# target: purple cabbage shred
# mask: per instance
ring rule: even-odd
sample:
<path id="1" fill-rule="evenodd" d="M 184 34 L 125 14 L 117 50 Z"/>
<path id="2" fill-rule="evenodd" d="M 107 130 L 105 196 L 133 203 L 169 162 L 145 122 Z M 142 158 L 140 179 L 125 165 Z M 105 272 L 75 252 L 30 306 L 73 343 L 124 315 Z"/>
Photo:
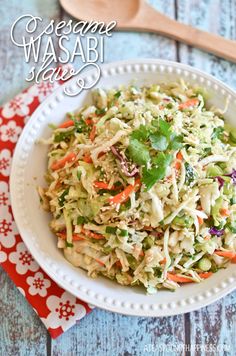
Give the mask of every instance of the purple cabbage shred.
<path id="1" fill-rule="evenodd" d="M 129 177 L 133 177 L 139 173 L 139 171 L 137 167 L 133 164 L 129 164 L 124 154 L 118 150 L 114 145 L 113 147 L 112 145 L 111 150 L 115 157 L 119 160 L 120 164 L 121 171 L 123 172 L 125 176 Z"/>
<path id="2" fill-rule="evenodd" d="M 216 227 L 212 227 L 209 229 L 209 233 L 212 235 L 216 235 L 217 237 L 221 237 L 224 233 L 224 229 L 217 229 Z"/>
<path id="3" fill-rule="evenodd" d="M 225 176 L 227 176 L 231 177 L 232 180 L 234 185 L 236 185 L 236 169 L 233 169 L 232 173 L 228 174 L 225 174 Z"/>
<path id="4" fill-rule="evenodd" d="M 224 185 L 225 180 L 221 177 L 219 176 L 214 177 L 216 178 L 219 184 L 219 189 L 221 189 Z"/>

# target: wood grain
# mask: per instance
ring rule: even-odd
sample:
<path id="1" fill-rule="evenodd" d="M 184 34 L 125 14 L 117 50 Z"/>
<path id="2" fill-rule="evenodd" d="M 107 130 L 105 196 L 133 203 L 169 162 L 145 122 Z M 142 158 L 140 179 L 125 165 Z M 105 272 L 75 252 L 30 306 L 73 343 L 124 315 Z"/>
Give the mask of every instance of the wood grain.
<path id="1" fill-rule="evenodd" d="M 236 0 L 200 0 L 202 1 L 194 0 L 177 0 L 177 19 L 180 21 L 205 30 L 217 34 L 236 40 Z M 179 58 L 182 63 L 186 63 L 205 71 L 213 75 L 227 84 L 235 88 L 236 88 L 236 65 L 230 62 L 188 46 L 181 44 L 179 46 Z"/>
<path id="2" fill-rule="evenodd" d="M 179 316 L 162 318 L 152 318 L 130 317 L 125 316 L 100 310 L 95 310 L 69 332 L 64 334 L 52 343 L 52 356 L 62 356 L 67 355 L 74 356 L 78 355 L 83 356 L 94 355 L 98 356 L 133 355 L 142 355 L 149 354 L 149 347 L 153 346 L 157 355 L 158 348 L 161 350 L 162 345 L 176 345 L 184 343 L 184 339 L 183 316 Z M 181 355 L 181 352 L 177 352 L 176 355 Z"/>
<path id="3" fill-rule="evenodd" d="M 8 277 L 6 273 L 0 268 L 0 313 L 1 317 L 0 328 L 0 356 L 38 356 L 45 355 L 47 350 L 47 332 L 37 315 L 29 305 L 21 293 L 17 289 L 13 283 Z"/>

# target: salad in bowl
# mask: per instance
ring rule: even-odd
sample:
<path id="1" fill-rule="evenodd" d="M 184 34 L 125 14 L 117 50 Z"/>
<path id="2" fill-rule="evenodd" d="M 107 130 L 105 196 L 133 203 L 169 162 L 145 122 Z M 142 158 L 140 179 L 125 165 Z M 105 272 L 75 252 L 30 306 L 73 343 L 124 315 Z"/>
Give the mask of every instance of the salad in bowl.
<path id="1" fill-rule="evenodd" d="M 236 262 L 236 134 L 224 121 L 224 112 L 214 108 L 206 108 L 206 93 L 198 87 L 189 86 L 182 81 L 167 84 L 140 86 L 131 85 L 109 90 L 96 89 L 93 94 L 93 104 L 82 107 L 75 112 L 67 114 L 66 120 L 58 126 L 52 125 L 52 133 L 50 139 L 41 141 L 49 145 L 48 156 L 48 168 L 45 176 L 47 184 L 38 190 L 43 208 L 50 212 L 52 216 L 50 226 L 57 239 L 58 248 L 63 249 L 66 259 L 75 266 L 85 269 L 92 278 L 102 274 L 120 284 L 129 286 L 140 285 L 144 286 L 149 294 L 155 293 L 160 289 L 174 290 L 185 283 L 198 283 L 225 267 L 231 262 Z"/>

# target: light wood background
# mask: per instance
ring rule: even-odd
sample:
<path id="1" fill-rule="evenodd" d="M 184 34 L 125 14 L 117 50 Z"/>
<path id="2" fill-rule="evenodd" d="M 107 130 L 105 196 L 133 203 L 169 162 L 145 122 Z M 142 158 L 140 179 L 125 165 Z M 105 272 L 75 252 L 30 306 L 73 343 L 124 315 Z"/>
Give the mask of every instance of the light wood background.
<path id="1" fill-rule="evenodd" d="M 44 327 L 32 309 L 15 287 L 4 271 L 0 267 L 0 356 L 56 355 L 69 356 L 94 356 L 167 355 L 192 355 L 197 356 L 214 355 L 236 355 L 236 292 L 232 293 L 223 299 L 198 311 L 174 317 L 158 318 L 127 317 L 97 309 L 86 317 L 82 321 L 56 340 L 52 340 Z M 210 73 L 236 89 L 236 65 L 200 51 L 153 34 L 141 33 L 120 33 L 113 33 L 113 38 L 106 42 L 105 55 L 106 62 L 131 58 L 139 58 L 143 57 L 167 59 L 186 63 Z M 56 0 L 0 0 L 0 67 L 1 71 L 0 90 L 0 99 L 2 104 L 28 85 L 24 80 L 31 65 L 25 63 L 22 51 L 14 46 L 10 40 L 10 26 L 17 17 L 23 14 L 30 13 L 42 17 L 46 20 L 55 19 L 69 19 Z M 236 0 L 151 0 L 150 3 L 159 10 L 171 17 L 200 28 L 236 40 Z M 185 345 L 188 350 L 182 352 L 180 347 Z M 148 352 L 149 345 L 154 348 Z M 166 349 L 162 352 L 162 344 Z"/>

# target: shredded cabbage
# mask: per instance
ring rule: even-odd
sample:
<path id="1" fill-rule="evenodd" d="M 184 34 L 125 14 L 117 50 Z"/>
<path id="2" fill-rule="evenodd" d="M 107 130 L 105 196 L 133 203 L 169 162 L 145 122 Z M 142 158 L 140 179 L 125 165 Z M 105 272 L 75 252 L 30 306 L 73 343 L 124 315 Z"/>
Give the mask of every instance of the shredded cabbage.
<path id="1" fill-rule="evenodd" d="M 236 154 L 234 131 L 229 127 L 224 125 L 223 113 L 208 108 L 198 88 L 191 87 L 182 81 L 178 83 L 164 84 L 140 87 L 131 86 L 108 90 L 98 89 L 94 92 L 92 104 L 82 107 L 74 113 L 69 113 L 65 122 L 54 128 L 51 137 L 47 140 L 42 140 L 42 144 L 49 144 L 48 157 L 48 169 L 46 173 L 47 186 L 38 189 L 43 208 L 51 212 L 52 218 L 50 226 L 58 239 L 58 247 L 64 250 L 65 257 L 74 265 L 85 269 L 92 278 L 102 275 L 124 285 L 143 285 L 151 295 L 162 288 L 174 290 L 183 282 L 200 282 L 235 258 L 236 250 L 236 226 L 235 222 L 236 202 L 235 174 Z"/>

